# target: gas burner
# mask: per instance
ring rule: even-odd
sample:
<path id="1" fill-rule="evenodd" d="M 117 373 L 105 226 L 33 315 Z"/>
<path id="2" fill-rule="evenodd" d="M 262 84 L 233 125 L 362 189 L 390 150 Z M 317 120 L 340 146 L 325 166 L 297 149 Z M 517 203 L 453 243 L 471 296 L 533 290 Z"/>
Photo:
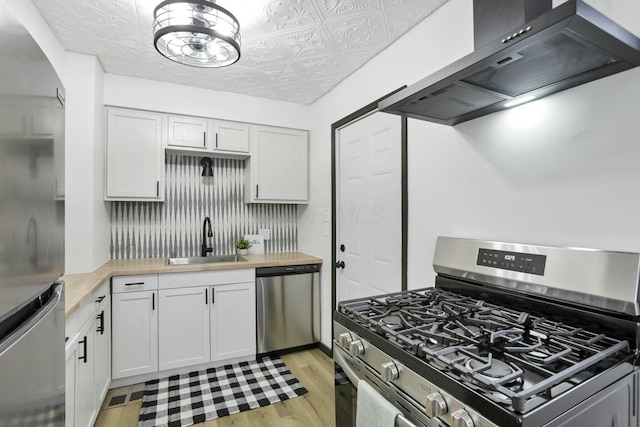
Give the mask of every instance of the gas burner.
<path id="1" fill-rule="evenodd" d="M 483 362 L 473 359 L 469 359 L 466 364 L 466 367 L 472 371 L 476 372 L 480 375 L 490 378 L 502 378 L 512 374 L 516 371 L 511 365 L 500 360 L 496 359 L 491 359 L 490 365 L 487 369 L 481 370 L 485 364 Z"/>
<path id="2" fill-rule="evenodd" d="M 400 316 L 398 315 L 389 315 L 379 320 L 379 323 L 384 326 L 385 326 L 391 329 L 397 329 L 402 327 L 402 320 Z"/>
<path id="3" fill-rule="evenodd" d="M 522 371 L 514 365 L 501 360 L 492 358 L 489 363 L 490 365 L 484 370 L 487 364 L 479 360 L 474 359 L 470 359 L 465 363 L 465 367 L 471 371 L 472 378 L 480 379 L 483 385 L 489 385 L 499 383 L 503 387 L 513 392 L 516 392 L 522 389 L 523 385 Z"/>

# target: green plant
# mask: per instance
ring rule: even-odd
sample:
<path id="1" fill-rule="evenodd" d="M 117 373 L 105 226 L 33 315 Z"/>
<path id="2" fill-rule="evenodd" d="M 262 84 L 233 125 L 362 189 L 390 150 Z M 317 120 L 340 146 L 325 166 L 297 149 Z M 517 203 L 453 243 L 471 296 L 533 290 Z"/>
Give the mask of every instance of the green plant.
<path id="1" fill-rule="evenodd" d="M 235 247 L 238 249 L 247 249 L 251 247 L 252 246 L 249 240 L 245 239 L 246 238 L 241 238 L 235 243 Z"/>

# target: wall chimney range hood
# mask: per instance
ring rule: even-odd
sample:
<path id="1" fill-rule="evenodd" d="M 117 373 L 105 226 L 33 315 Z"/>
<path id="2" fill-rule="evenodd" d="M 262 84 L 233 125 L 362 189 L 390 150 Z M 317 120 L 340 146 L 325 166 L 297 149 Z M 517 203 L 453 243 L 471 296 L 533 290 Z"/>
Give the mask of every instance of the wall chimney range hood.
<path id="1" fill-rule="evenodd" d="M 528 100 L 545 96 L 638 66 L 640 62 L 640 39 L 581 0 L 570 0 L 552 9 L 550 0 L 474 0 L 474 34 L 476 42 L 475 51 L 433 74 L 380 102 L 379 110 L 386 112 L 449 125 L 453 125 L 495 112 Z"/>

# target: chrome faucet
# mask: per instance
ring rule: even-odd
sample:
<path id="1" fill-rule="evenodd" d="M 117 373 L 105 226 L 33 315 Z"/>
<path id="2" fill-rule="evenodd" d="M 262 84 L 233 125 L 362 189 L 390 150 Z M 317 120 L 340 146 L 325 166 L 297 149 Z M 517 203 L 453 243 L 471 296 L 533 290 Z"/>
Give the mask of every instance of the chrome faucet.
<path id="1" fill-rule="evenodd" d="M 213 251 L 212 247 L 207 246 L 206 242 L 207 237 L 211 238 L 213 235 L 210 218 L 209 217 L 205 217 L 203 224 L 202 236 L 201 255 L 203 257 L 207 256 L 207 254 Z M 208 232 L 206 231 L 208 224 Z"/>

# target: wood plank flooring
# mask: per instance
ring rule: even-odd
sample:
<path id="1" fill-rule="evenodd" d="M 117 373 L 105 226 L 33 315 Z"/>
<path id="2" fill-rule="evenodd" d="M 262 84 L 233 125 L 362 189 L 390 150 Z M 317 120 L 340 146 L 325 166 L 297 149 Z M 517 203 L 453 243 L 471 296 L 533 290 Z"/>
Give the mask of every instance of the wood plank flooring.
<path id="1" fill-rule="evenodd" d="M 228 427 L 232 426 L 253 427 L 295 427 L 299 426 L 320 427 L 335 426 L 334 395 L 334 367 L 332 359 L 327 356 L 318 349 L 313 349 L 281 356 L 283 360 L 291 371 L 302 383 L 308 391 L 306 395 L 279 403 L 204 422 L 194 426 L 201 427 Z M 142 400 L 128 404 L 124 406 L 101 410 L 94 427 L 136 427 Z"/>

